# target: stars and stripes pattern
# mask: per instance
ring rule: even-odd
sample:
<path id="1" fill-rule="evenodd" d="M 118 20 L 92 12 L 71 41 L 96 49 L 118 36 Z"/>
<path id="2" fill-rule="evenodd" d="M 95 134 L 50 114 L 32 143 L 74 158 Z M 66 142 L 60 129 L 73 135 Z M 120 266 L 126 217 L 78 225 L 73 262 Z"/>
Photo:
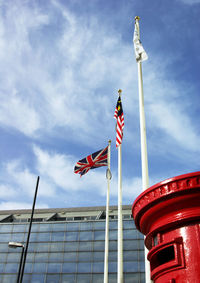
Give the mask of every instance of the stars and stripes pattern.
<path id="1" fill-rule="evenodd" d="M 78 161 L 75 165 L 74 169 L 74 173 L 79 173 L 81 176 L 87 173 L 90 169 L 94 169 L 100 167 L 109 165 L 108 164 L 108 147 L 105 148 L 94 153 Z"/>
<path id="2" fill-rule="evenodd" d="M 115 110 L 114 117 L 117 121 L 116 126 L 116 147 L 118 147 L 122 142 L 123 135 L 124 121 L 124 116 L 122 107 L 121 96 L 119 96 Z"/>

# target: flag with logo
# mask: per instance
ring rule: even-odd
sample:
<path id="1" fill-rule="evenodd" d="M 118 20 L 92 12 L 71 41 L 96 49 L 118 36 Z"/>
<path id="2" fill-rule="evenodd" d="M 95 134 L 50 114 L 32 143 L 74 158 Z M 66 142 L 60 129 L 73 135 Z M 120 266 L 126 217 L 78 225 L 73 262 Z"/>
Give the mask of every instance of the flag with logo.
<path id="1" fill-rule="evenodd" d="M 147 60 L 148 58 L 148 56 L 143 47 L 139 37 L 139 26 L 137 21 L 135 24 L 135 28 L 134 32 L 133 41 L 135 53 L 136 59 L 137 62 L 141 62 Z"/>

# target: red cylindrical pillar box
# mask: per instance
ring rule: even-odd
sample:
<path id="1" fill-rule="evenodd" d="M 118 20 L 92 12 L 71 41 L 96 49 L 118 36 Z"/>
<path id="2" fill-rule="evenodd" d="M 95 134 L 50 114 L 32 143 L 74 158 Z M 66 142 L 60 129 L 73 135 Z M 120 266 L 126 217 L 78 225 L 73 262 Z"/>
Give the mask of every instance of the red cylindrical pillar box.
<path id="1" fill-rule="evenodd" d="M 138 196 L 133 204 L 132 211 L 133 216 L 137 229 L 145 235 L 145 245 L 149 251 L 148 258 L 150 262 L 151 272 L 151 278 L 156 283 L 200 283 L 200 172 L 185 174 L 186 175 L 177 176 L 159 183 L 151 187 Z"/>

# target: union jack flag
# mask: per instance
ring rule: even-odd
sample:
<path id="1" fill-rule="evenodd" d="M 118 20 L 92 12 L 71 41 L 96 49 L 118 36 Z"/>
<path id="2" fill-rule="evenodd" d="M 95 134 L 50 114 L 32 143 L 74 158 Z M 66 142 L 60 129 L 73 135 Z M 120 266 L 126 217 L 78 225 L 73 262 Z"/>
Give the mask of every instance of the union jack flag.
<path id="1" fill-rule="evenodd" d="M 94 169 L 103 166 L 107 166 L 108 164 L 107 157 L 108 159 L 108 145 L 107 147 L 92 154 L 83 159 L 78 161 L 75 165 L 74 169 L 74 173 L 79 173 L 81 176 L 87 173 L 90 169 Z"/>
<path id="2" fill-rule="evenodd" d="M 119 96 L 115 110 L 114 117 L 117 121 L 116 126 L 116 147 L 118 147 L 122 142 L 123 135 L 124 121 L 124 117 L 123 112 L 121 99 L 120 94 Z"/>

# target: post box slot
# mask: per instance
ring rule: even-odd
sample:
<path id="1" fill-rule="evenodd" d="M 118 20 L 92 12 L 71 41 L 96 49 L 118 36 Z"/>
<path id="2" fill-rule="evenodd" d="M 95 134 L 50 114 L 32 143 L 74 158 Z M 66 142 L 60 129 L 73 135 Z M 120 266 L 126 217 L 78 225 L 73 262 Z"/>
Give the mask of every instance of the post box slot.
<path id="1" fill-rule="evenodd" d="M 152 270 L 157 267 L 161 265 L 171 261 L 175 259 L 175 255 L 174 246 L 172 245 L 160 250 L 154 254 L 151 260 L 151 268 Z"/>

